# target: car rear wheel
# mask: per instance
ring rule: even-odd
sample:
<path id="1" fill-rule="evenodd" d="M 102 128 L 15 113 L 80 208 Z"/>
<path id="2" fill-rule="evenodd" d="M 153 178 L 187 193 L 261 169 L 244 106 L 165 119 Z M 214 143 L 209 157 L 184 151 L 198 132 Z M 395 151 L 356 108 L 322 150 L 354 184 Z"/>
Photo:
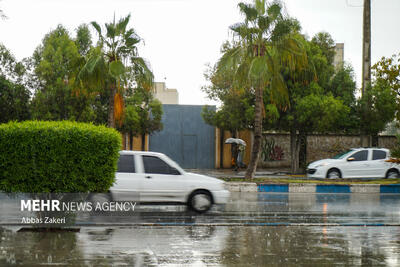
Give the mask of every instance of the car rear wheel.
<path id="1" fill-rule="evenodd" d="M 337 169 L 330 169 L 327 174 L 327 178 L 330 179 L 338 179 L 342 178 L 341 175 L 340 171 Z"/>
<path id="2" fill-rule="evenodd" d="M 399 173 L 398 171 L 394 169 L 391 169 L 387 172 L 386 177 L 387 178 L 391 179 L 398 178 L 399 178 Z"/>
<path id="3" fill-rule="evenodd" d="M 189 197 L 188 201 L 188 205 L 190 209 L 198 213 L 203 213 L 209 210 L 211 207 L 213 203 L 213 199 L 212 198 L 211 193 L 205 190 L 197 190 L 192 193 Z"/>

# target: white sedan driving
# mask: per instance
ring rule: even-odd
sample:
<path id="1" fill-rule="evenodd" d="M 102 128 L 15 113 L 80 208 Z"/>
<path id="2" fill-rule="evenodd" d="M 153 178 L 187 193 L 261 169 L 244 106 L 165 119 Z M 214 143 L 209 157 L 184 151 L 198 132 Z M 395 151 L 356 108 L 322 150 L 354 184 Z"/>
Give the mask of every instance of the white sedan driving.
<path id="1" fill-rule="evenodd" d="M 185 172 L 178 164 L 162 153 L 138 151 L 121 151 L 114 185 L 110 189 L 111 194 L 120 198 L 128 199 L 130 195 L 137 193 L 141 203 L 150 203 L 187 204 L 189 208 L 197 212 L 204 212 L 210 209 L 213 204 L 223 204 L 227 202 L 230 196 L 230 192 L 225 187 L 225 183 L 218 179 L 202 175 Z"/>
<path id="2" fill-rule="evenodd" d="M 388 162 L 387 161 L 390 157 L 390 150 L 383 148 L 354 148 L 337 155 L 331 159 L 325 159 L 316 161 L 309 164 L 307 170 L 307 177 L 312 178 L 328 178 L 332 179 L 343 178 L 399 178 L 400 166 L 396 164 Z"/>

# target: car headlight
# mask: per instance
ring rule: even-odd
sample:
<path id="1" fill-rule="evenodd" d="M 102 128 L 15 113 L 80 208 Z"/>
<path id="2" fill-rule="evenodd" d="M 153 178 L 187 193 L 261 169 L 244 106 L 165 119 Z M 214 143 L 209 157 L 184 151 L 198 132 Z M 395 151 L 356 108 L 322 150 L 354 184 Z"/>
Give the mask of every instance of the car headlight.
<path id="1" fill-rule="evenodd" d="M 323 167 L 329 165 L 329 163 L 325 162 L 323 163 L 321 163 L 315 166 L 315 168 L 318 168 Z"/>

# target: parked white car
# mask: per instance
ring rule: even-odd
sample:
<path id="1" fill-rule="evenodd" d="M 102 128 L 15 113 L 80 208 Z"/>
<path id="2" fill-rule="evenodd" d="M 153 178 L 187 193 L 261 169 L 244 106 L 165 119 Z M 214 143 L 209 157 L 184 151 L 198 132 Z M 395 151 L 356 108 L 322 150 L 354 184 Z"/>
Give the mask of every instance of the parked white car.
<path id="1" fill-rule="evenodd" d="M 218 179 L 202 175 L 185 172 L 178 164 L 162 153 L 137 151 L 121 151 L 116 176 L 116 181 L 110 190 L 113 196 L 118 196 L 126 199 L 131 195 L 137 193 L 140 202 L 179 204 L 187 204 L 189 208 L 197 212 L 204 212 L 210 209 L 213 204 L 223 204 L 227 202 L 230 196 L 230 192 L 225 187 L 225 183 Z"/>
<path id="2" fill-rule="evenodd" d="M 337 155 L 331 159 L 325 159 L 316 161 L 309 164 L 307 170 L 307 177 L 312 178 L 329 178 L 333 179 L 342 178 L 399 178 L 400 166 L 396 164 L 388 162 L 387 161 L 390 157 L 390 152 L 388 149 L 380 148 L 354 148 Z"/>

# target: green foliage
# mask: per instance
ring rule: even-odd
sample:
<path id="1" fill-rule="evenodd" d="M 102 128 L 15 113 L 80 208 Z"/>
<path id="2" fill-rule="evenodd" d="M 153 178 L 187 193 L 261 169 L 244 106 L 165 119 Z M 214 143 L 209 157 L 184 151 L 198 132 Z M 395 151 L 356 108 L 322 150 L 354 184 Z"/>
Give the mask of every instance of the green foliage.
<path id="1" fill-rule="evenodd" d="M 103 192 L 108 190 L 114 182 L 117 161 L 119 156 L 118 152 L 121 147 L 121 138 L 119 133 L 114 130 L 102 126 L 64 121 L 53 122 L 27 121 L 22 123 L 12 122 L 0 125 L 0 190 L 8 192 L 30 192 L 34 193 L 45 192 Z"/>
<path id="2" fill-rule="evenodd" d="M 233 133 L 240 130 L 252 128 L 253 121 L 254 115 L 254 105 L 253 107 L 254 100 L 251 100 L 250 96 L 242 95 L 244 96 L 232 95 L 230 97 L 226 96 L 223 105 L 217 110 L 212 109 L 207 106 L 203 107 L 202 116 L 206 123 L 224 129 L 231 131 Z"/>
<path id="3" fill-rule="evenodd" d="M 32 102 L 33 106 L 33 117 L 37 119 L 48 120 L 81 120 L 82 117 L 88 117 L 89 114 L 82 114 L 88 111 L 91 96 L 87 94 L 81 94 L 76 88 L 74 83 L 80 64 L 82 57 L 79 53 L 76 44 L 67 31 L 63 26 L 59 25 L 56 29 L 47 34 L 43 40 L 42 45 L 37 48 L 34 55 L 34 64 L 36 77 L 40 82 L 39 88 L 37 88 Z M 88 120 L 94 119 L 89 116 Z"/>
<path id="4" fill-rule="evenodd" d="M 360 129 L 362 133 L 372 135 L 376 135 L 385 129 L 386 125 L 394 119 L 395 113 L 397 108 L 396 101 L 396 96 L 394 91 L 385 82 L 381 83 L 379 81 L 371 87 L 369 87 L 364 94 L 357 104 L 357 111 L 359 115 L 360 121 Z"/>
<path id="5" fill-rule="evenodd" d="M 87 24 L 82 24 L 77 28 L 76 33 L 76 35 L 75 42 L 78 49 L 79 54 L 82 55 L 86 56 L 90 50 L 92 46 L 92 39 L 91 34 L 89 28 Z"/>
<path id="6" fill-rule="evenodd" d="M 162 105 L 160 101 L 154 98 L 151 92 L 139 87 L 134 89 L 132 93 L 129 93 L 126 99 L 126 107 L 124 115 L 123 120 L 122 126 L 118 128 L 123 132 L 131 134 L 131 135 L 136 136 L 140 134 L 149 134 L 153 132 L 162 130 L 163 125 L 161 121 L 163 112 L 162 109 Z"/>
<path id="7" fill-rule="evenodd" d="M 389 58 L 384 57 L 379 61 L 372 67 L 372 71 L 375 78 L 375 83 L 380 86 L 384 86 L 390 88 L 396 96 L 396 101 L 397 105 L 396 110 L 396 117 L 399 122 L 400 120 L 400 62 L 400 52 L 398 55 L 394 55 Z"/>
<path id="8" fill-rule="evenodd" d="M 30 92 L 23 86 L 19 84 L 16 84 L 8 80 L 3 76 L 0 75 L 0 123 L 7 122 L 13 120 L 21 121 L 26 120 L 30 118 Z"/>
<path id="9" fill-rule="evenodd" d="M 20 83 L 25 72 L 26 71 L 24 66 L 22 62 L 18 62 L 15 58 L 13 54 L 2 44 L 0 42 L 0 76 L 4 76 L 5 77 L 9 80 L 13 82 L 17 82 Z"/>
<path id="10" fill-rule="evenodd" d="M 345 118 L 349 112 L 349 107 L 345 106 L 342 101 L 335 98 L 331 95 L 311 94 L 300 99 L 296 104 L 295 110 L 298 123 L 302 125 L 303 131 L 310 132 L 308 131 L 319 132 L 331 132 L 336 130 L 336 125 Z"/>
<path id="11" fill-rule="evenodd" d="M 400 159 L 400 135 L 395 136 L 397 137 L 397 141 L 396 146 L 392 149 L 391 150 L 391 157 L 395 158 Z"/>
<path id="12" fill-rule="evenodd" d="M 102 92 L 109 90 L 108 97 L 108 125 L 115 128 L 115 123 L 114 112 L 115 108 L 114 97 L 117 93 L 124 94 L 124 90 L 133 86 L 142 87 L 150 91 L 153 83 L 153 74 L 147 62 L 142 58 L 138 56 L 137 46 L 142 40 L 136 33 L 134 29 L 128 27 L 130 19 L 130 14 L 116 22 L 114 17 L 113 22 L 105 24 L 103 29 L 96 21 L 90 23 L 98 34 L 99 38 L 98 46 L 94 49 L 93 53 L 89 53 L 86 63 L 82 68 L 79 75 L 80 80 L 84 83 L 89 84 L 102 85 Z M 123 118 L 123 114 L 116 114 L 120 117 Z"/>

